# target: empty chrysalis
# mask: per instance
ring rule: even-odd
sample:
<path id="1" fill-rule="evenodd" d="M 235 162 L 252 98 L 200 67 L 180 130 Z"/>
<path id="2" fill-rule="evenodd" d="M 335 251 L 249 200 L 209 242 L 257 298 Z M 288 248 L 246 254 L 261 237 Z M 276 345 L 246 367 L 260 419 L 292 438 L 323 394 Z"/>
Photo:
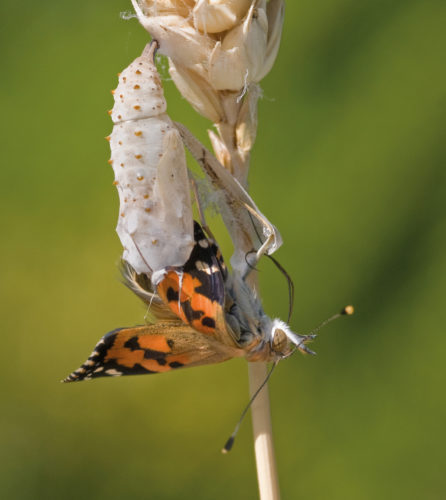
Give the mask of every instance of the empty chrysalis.
<path id="1" fill-rule="evenodd" d="M 111 163 L 115 176 L 114 183 L 118 189 L 120 204 L 117 232 L 124 248 L 123 257 L 138 273 L 152 274 L 169 266 L 181 266 L 187 261 L 193 246 L 193 221 L 189 189 L 184 189 L 189 183 L 184 149 L 180 135 L 166 113 L 166 105 L 160 78 L 154 63 L 154 55 L 157 45 L 153 41 L 136 60 L 120 73 L 118 86 L 113 92 L 115 103 L 111 115 L 114 125 L 112 134 L 108 138 L 111 149 Z"/>

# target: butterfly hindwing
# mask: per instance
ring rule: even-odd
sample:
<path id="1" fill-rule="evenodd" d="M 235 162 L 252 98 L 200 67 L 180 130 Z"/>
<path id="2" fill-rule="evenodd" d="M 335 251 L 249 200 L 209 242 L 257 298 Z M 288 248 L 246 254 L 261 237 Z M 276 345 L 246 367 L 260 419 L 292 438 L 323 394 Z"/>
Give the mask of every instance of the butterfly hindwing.
<path id="1" fill-rule="evenodd" d="M 209 364 L 221 362 L 240 355 L 237 349 L 233 349 L 223 345 L 217 341 L 196 331 L 190 327 L 179 322 L 168 322 L 149 325 L 118 329 L 108 333 L 99 341 L 89 358 L 82 366 L 67 377 L 63 382 L 72 382 L 101 377 L 160 373 L 183 367 Z"/>

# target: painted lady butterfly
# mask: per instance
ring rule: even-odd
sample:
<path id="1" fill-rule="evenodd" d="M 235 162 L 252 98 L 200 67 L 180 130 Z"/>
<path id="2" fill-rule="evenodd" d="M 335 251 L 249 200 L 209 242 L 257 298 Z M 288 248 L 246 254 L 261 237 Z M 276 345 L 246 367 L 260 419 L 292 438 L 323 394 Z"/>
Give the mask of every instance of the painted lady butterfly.
<path id="1" fill-rule="evenodd" d="M 212 239 L 206 237 L 200 225 L 195 221 L 194 228 L 195 244 L 189 259 L 184 266 L 166 268 L 163 278 L 155 288 L 146 274 L 137 274 L 130 265 L 125 264 L 124 273 L 127 285 L 146 303 L 157 320 L 155 324 L 118 329 L 106 334 L 99 342 L 86 362 L 63 381 L 70 382 L 100 377 L 158 373 L 182 367 L 217 363 L 236 357 L 244 357 L 249 361 L 274 361 L 287 357 L 297 348 L 304 352 L 310 352 L 305 343 L 311 340 L 312 336 L 295 335 L 284 322 L 276 319 L 272 320 L 264 313 L 260 302 L 243 280 L 229 273 L 218 247 Z"/>

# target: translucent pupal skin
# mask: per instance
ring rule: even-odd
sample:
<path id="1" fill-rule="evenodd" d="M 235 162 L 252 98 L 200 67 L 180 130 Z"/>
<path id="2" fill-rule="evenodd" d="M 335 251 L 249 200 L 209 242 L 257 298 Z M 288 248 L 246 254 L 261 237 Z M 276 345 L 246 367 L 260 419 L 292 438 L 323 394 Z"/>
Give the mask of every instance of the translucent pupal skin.
<path id="1" fill-rule="evenodd" d="M 282 238 L 276 227 L 263 215 L 247 192 L 228 170 L 223 167 L 218 161 L 193 135 L 182 123 L 174 122 L 186 146 L 197 161 L 205 174 L 217 196 L 216 204 L 233 242 L 234 248 L 234 253 L 231 259 L 232 267 L 243 277 L 251 270 L 252 264 L 247 262 L 247 258 L 254 249 L 255 255 L 254 264 L 264 254 L 272 254 L 282 245 Z"/>
<path id="2" fill-rule="evenodd" d="M 115 125 L 109 138 L 111 150 L 111 163 L 115 176 L 114 183 L 118 189 L 120 204 L 117 232 L 124 247 L 123 258 L 139 273 L 154 273 L 168 266 L 180 266 L 186 262 L 193 247 L 193 221 L 184 148 L 180 136 L 166 113 L 166 105 L 160 78 L 154 63 L 155 42 L 145 48 L 144 53 L 120 73 L 118 87 L 113 92 L 115 103 L 110 115 Z"/>

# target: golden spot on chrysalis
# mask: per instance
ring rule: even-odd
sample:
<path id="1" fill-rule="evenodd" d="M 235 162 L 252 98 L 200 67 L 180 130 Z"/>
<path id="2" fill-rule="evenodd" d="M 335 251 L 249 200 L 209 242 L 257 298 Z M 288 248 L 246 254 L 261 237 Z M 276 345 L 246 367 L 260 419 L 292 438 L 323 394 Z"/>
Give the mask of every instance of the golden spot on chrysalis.
<path id="1" fill-rule="evenodd" d="M 140 110 L 142 108 L 138 105 L 136 105 L 132 107 L 136 110 Z"/>
<path id="2" fill-rule="evenodd" d="M 142 131 L 136 131 L 135 130 L 134 135 L 139 137 L 142 136 Z"/>
<path id="3" fill-rule="evenodd" d="M 150 211 L 151 213 L 151 208 L 145 208 L 145 212 L 149 213 Z"/>
<path id="4" fill-rule="evenodd" d="M 121 73 L 119 73 L 121 72 L 117 73 L 117 76 L 120 77 Z"/>
<path id="5" fill-rule="evenodd" d="M 108 162 L 108 164 L 112 165 L 113 164 L 113 160 L 111 159 L 110 159 L 106 162 Z"/>
<path id="6" fill-rule="evenodd" d="M 123 217 L 125 217 L 125 213 L 123 212 L 121 212 L 120 216 Z"/>
<path id="7" fill-rule="evenodd" d="M 140 154 L 136 154 L 135 157 L 137 159 L 141 159 L 142 157 L 142 155 Z"/>
<path id="8" fill-rule="evenodd" d="M 136 84 L 136 86 L 135 84 L 133 88 L 136 90 L 140 89 L 140 86 Z"/>
<path id="9" fill-rule="evenodd" d="M 106 139 L 109 143 L 111 139 L 111 136 L 107 136 L 106 138 L 105 136 L 105 141 Z"/>
<path id="10" fill-rule="evenodd" d="M 141 75 L 143 73 L 139 70 L 137 70 L 134 72 L 138 75 Z"/>
<path id="11" fill-rule="evenodd" d="M 113 181 L 112 185 L 116 186 L 120 183 L 116 180 L 114 181 Z"/>
<path id="12" fill-rule="evenodd" d="M 122 141 L 118 141 L 118 144 L 121 145 L 122 145 Z"/>
<path id="13" fill-rule="evenodd" d="M 115 93 L 115 89 L 113 89 L 111 90 L 110 91 L 113 96 Z"/>
<path id="14" fill-rule="evenodd" d="M 137 175 L 137 179 L 138 181 L 142 181 L 144 178 L 145 177 L 141 175 Z"/>
<path id="15" fill-rule="evenodd" d="M 144 194 L 143 197 L 144 199 L 148 199 L 149 197 L 149 195 L 148 194 Z"/>
<path id="16" fill-rule="evenodd" d="M 123 167 L 124 167 L 124 163 L 121 163 L 120 166 Z"/>
<path id="17" fill-rule="evenodd" d="M 109 110 L 107 111 L 108 115 L 112 115 L 113 110 Z"/>
<path id="18" fill-rule="evenodd" d="M 153 239 L 152 242 L 153 245 L 155 245 L 159 242 L 158 241 L 157 239 Z"/>

